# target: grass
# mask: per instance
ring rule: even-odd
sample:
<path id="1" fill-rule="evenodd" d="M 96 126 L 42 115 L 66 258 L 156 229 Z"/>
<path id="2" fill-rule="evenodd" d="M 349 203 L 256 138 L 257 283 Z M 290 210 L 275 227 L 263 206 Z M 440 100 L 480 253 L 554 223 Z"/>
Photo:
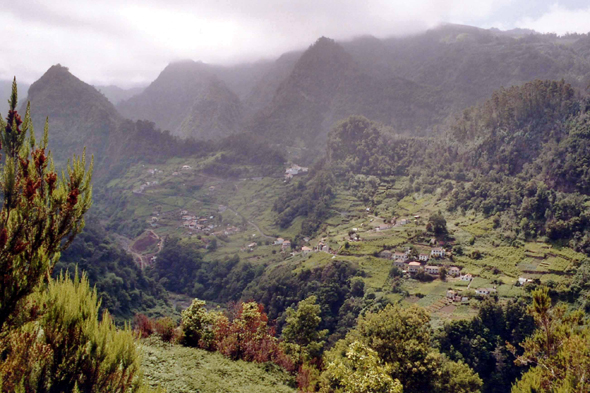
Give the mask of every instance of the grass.
<path id="1" fill-rule="evenodd" d="M 251 363 L 242 361 L 233 361 L 217 353 L 165 343 L 156 338 L 142 340 L 144 376 L 149 385 L 153 387 L 161 386 L 169 392 L 180 393 L 198 392 L 203 393 L 288 393 L 295 392 L 294 385 L 294 378 L 276 365 Z"/>

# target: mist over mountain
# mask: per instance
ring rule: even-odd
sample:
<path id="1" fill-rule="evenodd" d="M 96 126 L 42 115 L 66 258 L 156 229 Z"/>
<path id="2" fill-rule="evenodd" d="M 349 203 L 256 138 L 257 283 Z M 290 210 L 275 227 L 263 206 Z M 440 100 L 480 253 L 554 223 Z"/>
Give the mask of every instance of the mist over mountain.
<path id="1" fill-rule="evenodd" d="M 247 130 L 284 145 L 296 144 L 298 140 L 307 145 L 325 141 L 328 130 L 339 120 L 354 114 L 363 115 L 393 128 L 396 132 L 417 135 L 428 135 L 465 107 L 482 101 L 498 88 L 522 84 L 535 79 L 565 80 L 582 92 L 590 82 L 590 40 L 584 34 L 561 37 L 520 29 L 505 31 L 458 25 L 445 25 L 421 34 L 399 38 L 380 39 L 370 36 L 364 36 L 345 42 L 337 42 L 323 37 L 305 51 L 284 54 L 275 61 L 224 67 L 188 61 L 169 65 L 144 93 L 118 105 L 122 115 L 134 119 L 147 119 L 179 136 L 201 139 L 216 138 Z"/>
<path id="2" fill-rule="evenodd" d="M 118 108 L 122 115 L 134 120 L 145 119 L 153 122 L 161 129 L 168 130 L 174 135 L 199 139 L 219 138 L 239 131 L 242 114 L 241 102 L 236 94 L 230 90 L 214 73 L 211 66 L 198 62 L 186 61 L 170 64 L 142 93 L 119 104 Z"/>
<path id="3" fill-rule="evenodd" d="M 121 102 L 141 93 L 146 87 L 137 87 L 126 89 L 124 89 L 114 85 L 105 86 L 95 85 L 94 87 L 106 97 L 113 105 L 117 105 Z"/>

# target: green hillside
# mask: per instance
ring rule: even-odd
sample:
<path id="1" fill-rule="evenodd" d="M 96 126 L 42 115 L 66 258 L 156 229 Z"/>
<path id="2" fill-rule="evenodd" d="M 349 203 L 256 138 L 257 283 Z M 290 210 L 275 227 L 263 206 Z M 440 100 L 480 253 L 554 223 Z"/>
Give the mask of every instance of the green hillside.
<path id="1" fill-rule="evenodd" d="M 163 387 L 167 392 L 187 393 L 191 392 L 208 393 L 226 392 L 231 393 L 282 393 L 295 392 L 294 381 L 292 377 L 277 367 L 269 364 L 257 364 L 241 361 L 232 361 L 217 353 L 212 353 L 198 349 L 188 348 L 178 345 L 168 344 L 152 338 L 142 341 L 144 374 L 148 384 L 154 387 Z"/>

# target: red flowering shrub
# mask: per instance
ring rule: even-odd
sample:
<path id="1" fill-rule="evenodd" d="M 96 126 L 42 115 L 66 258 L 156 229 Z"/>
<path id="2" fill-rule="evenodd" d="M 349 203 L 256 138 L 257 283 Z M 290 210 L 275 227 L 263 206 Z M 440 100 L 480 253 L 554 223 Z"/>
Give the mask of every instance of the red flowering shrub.
<path id="1" fill-rule="evenodd" d="M 174 342 L 178 335 L 176 330 L 177 326 L 176 322 L 169 317 L 164 317 L 159 319 L 155 323 L 155 330 L 160 336 L 163 341 L 168 342 Z"/>
<path id="2" fill-rule="evenodd" d="M 231 320 L 224 316 L 218 318 L 214 329 L 216 349 L 225 356 L 235 360 L 240 359 L 253 362 L 274 362 L 289 371 L 296 371 L 295 362 L 282 349 L 279 341 L 275 336 L 275 329 L 268 325 L 268 318 L 262 305 L 253 302 L 236 304 L 229 312 L 234 318 Z"/>
<path id="3" fill-rule="evenodd" d="M 154 321 L 145 315 L 140 313 L 135 315 L 133 323 L 134 328 L 136 332 L 138 332 L 141 338 L 146 338 L 150 336 L 155 333 Z"/>

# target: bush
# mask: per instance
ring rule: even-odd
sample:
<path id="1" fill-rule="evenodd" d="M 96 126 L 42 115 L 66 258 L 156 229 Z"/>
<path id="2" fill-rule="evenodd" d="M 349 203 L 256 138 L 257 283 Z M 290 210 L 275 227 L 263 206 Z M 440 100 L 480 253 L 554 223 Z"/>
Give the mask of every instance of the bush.
<path id="1" fill-rule="evenodd" d="M 275 336 L 275 330 L 268 326 L 268 318 L 262 305 L 255 302 L 237 304 L 232 311 L 235 317 L 231 322 L 227 317 L 219 317 L 216 322 L 215 333 L 215 341 L 217 350 L 224 355 L 235 360 L 241 359 L 246 361 L 263 362 L 274 362 L 289 371 L 296 371 L 295 362 L 286 355 Z"/>
<path id="2" fill-rule="evenodd" d="M 76 391 L 93 393 L 106 392 L 137 392 L 142 390 L 139 355 L 133 332 L 127 327 L 119 331 L 106 310 L 99 322 L 100 306 L 96 290 L 89 287 L 88 279 L 83 275 L 80 279 L 76 275 L 73 280 L 63 275 L 54 281 L 50 281 L 46 291 L 36 294 L 33 302 L 39 306 L 40 319 L 30 323 L 18 331 L 14 331 L 0 345 L 7 357 L 0 363 L 1 391 L 70 392 Z"/>
<path id="3" fill-rule="evenodd" d="M 204 301 L 195 298 L 192 303 L 187 309 L 182 312 L 182 317 L 181 327 L 183 335 L 182 340 L 183 344 L 187 346 L 199 347 L 204 349 L 211 350 L 215 349 L 215 328 L 218 320 L 223 314 L 216 312 L 207 312 Z"/>
<path id="4" fill-rule="evenodd" d="M 172 318 L 168 317 L 164 317 L 159 319 L 155 322 L 155 330 L 158 335 L 160 335 L 161 339 L 166 342 L 173 342 L 177 337 L 177 333 L 176 331 L 177 325 Z"/>
<path id="5" fill-rule="evenodd" d="M 145 315 L 140 313 L 135 315 L 133 323 L 135 330 L 141 338 L 146 338 L 154 334 L 155 330 L 154 325 L 154 321 Z"/>

